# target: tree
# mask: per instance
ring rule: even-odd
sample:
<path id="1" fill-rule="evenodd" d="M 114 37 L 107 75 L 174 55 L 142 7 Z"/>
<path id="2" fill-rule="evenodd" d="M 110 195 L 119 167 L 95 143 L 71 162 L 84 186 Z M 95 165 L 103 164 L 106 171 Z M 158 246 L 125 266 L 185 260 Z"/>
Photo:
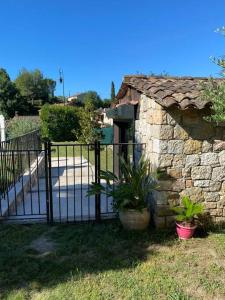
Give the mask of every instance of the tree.
<path id="1" fill-rule="evenodd" d="M 27 71 L 26 69 L 22 69 L 19 73 L 15 81 L 15 83 L 20 92 L 22 96 L 26 97 L 29 102 L 30 100 L 33 105 L 35 100 L 41 100 L 43 104 L 44 103 L 49 102 L 54 96 L 54 91 L 56 86 L 56 82 L 53 80 L 48 78 L 44 78 L 44 77 L 41 71 L 37 69 L 33 71 Z"/>
<path id="2" fill-rule="evenodd" d="M 12 117 L 14 116 L 16 111 L 22 114 L 26 112 L 28 108 L 28 106 L 25 100 L 21 95 L 15 84 L 12 82 L 8 74 L 5 69 L 1 68 L 0 71 L 0 112 L 8 118 Z"/>
<path id="3" fill-rule="evenodd" d="M 101 98 L 96 91 L 86 91 L 88 92 L 82 93 L 79 95 L 78 96 L 76 102 L 75 100 L 75 105 L 79 106 L 83 106 L 84 107 L 86 102 L 92 102 L 95 109 L 97 109 L 103 106 L 103 102 Z"/>
<path id="4" fill-rule="evenodd" d="M 224 78 L 225 76 L 225 61 L 224 56 L 218 58 L 212 57 L 212 61 L 218 65 L 218 66 L 222 68 L 221 70 L 221 74 Z M 224 37 L 225 35 L 225 27 L 223 27 L 218 29 L 217 28 L 216 32 L 221 33 Z"/>
<path id="5" fill-rule="evenodd" d="M 210 115 L 205 117 L 205 120 L 218 123 L 223 122 L 225 122 L 225 84 L 224 80 L 217 82 L 211 78 L 209 81 L 209 83 L 204 85 L 203 88 L 202 98 L 212 103 L 211 108 L 211 113 Z M 225 61 L 223 57 L 219 58 L 217 58 L 213 57 L 212 59 L 214 63 L 216 63 L 219 67 L 223 68 L 221 70 L 221 74 L 224 78 L 225 76 Z M 223 29 L 218 29 L 217 32 L 219 32 L 225 35 L 225 27 L 221 28 Z"/>
<path id="6" fill-rule="evenodd" d="M 115 86 L 113 80 L 111 83 L 111 101 L 114 102 L 115 102 L 115 97 L 116 99 L 115 92 Z"/>

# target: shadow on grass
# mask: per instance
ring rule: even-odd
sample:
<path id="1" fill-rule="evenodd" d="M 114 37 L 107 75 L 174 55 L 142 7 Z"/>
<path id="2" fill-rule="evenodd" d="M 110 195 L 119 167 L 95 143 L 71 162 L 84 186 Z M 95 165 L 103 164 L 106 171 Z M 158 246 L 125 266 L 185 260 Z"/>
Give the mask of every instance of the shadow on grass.
<path id="1" fill-rule="evenodd" d="M 18 225 L 14 226 L 6 225 L 2 226 L 0 230 L 0 290 L 1 294 L 6 296 L 11 291 L 19 288 L 32 289 L 38 290 L 47 287 L 53 287 L 70 279 L 77 280 L 88 274 L 96 274 L 106 271 L 133 268 L 143 261 L 150 257 L 157 254 L 157 247 L 151 247 L 154 245 L 164 245 L 168 246 L 173 245 L 176 241 L 176 236 L 167 231 L 157 231 L 149 230 L 144 232 L 124 231 L 118 221 L 99 224 L 63 225 L 54 226 L 40 225 Z M 29 246 L 31 242 L 47 232 L 48 237 L 55 243 L 55 249 L 51 252 L 44 255 L 40 255 L 31 250 Z"/>

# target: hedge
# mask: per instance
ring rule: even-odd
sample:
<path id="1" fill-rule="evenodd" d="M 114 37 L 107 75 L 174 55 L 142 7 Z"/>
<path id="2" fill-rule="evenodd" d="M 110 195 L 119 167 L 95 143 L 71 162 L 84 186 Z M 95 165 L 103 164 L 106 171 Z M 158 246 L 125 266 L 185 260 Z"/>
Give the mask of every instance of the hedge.
<path id="1" fill-rule="evenodd" d="M 79 108 L 70 106 L 56 105 L 58 104 L 52 105 L 47 104 L 42 107 L 40 112 L 41 126 L 41 133 L 43 139 L 49 139 L 56 142 L 67 141 L 73 141 L 77 138 L 75 138 L 75 132 L 80 130 L 79 120 L 80 110 Z"/>

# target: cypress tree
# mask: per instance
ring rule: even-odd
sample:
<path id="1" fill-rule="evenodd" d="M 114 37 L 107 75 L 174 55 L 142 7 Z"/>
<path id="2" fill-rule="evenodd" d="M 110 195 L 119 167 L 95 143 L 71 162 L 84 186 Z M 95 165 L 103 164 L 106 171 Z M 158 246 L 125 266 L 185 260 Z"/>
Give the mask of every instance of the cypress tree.
<path id="1" fill-rule="evenodd" d="M 113 80 L 111 83 L 111 99 L 113 103 L 115 100 L 115 86 Z"/>

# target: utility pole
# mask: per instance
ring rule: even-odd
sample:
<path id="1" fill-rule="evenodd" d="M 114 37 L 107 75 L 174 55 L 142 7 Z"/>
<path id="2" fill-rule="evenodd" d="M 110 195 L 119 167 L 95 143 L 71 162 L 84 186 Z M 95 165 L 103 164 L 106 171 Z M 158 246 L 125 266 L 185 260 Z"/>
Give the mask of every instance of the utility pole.
<path id="1" fill-rule="evenodd" d="M 65 92 L 64 87 L 64 74 L 62 69 L 59 69 L 59 81 L 62 85 L 63 89 L 63 93 L 64 105 L 66 104 Z"/>

